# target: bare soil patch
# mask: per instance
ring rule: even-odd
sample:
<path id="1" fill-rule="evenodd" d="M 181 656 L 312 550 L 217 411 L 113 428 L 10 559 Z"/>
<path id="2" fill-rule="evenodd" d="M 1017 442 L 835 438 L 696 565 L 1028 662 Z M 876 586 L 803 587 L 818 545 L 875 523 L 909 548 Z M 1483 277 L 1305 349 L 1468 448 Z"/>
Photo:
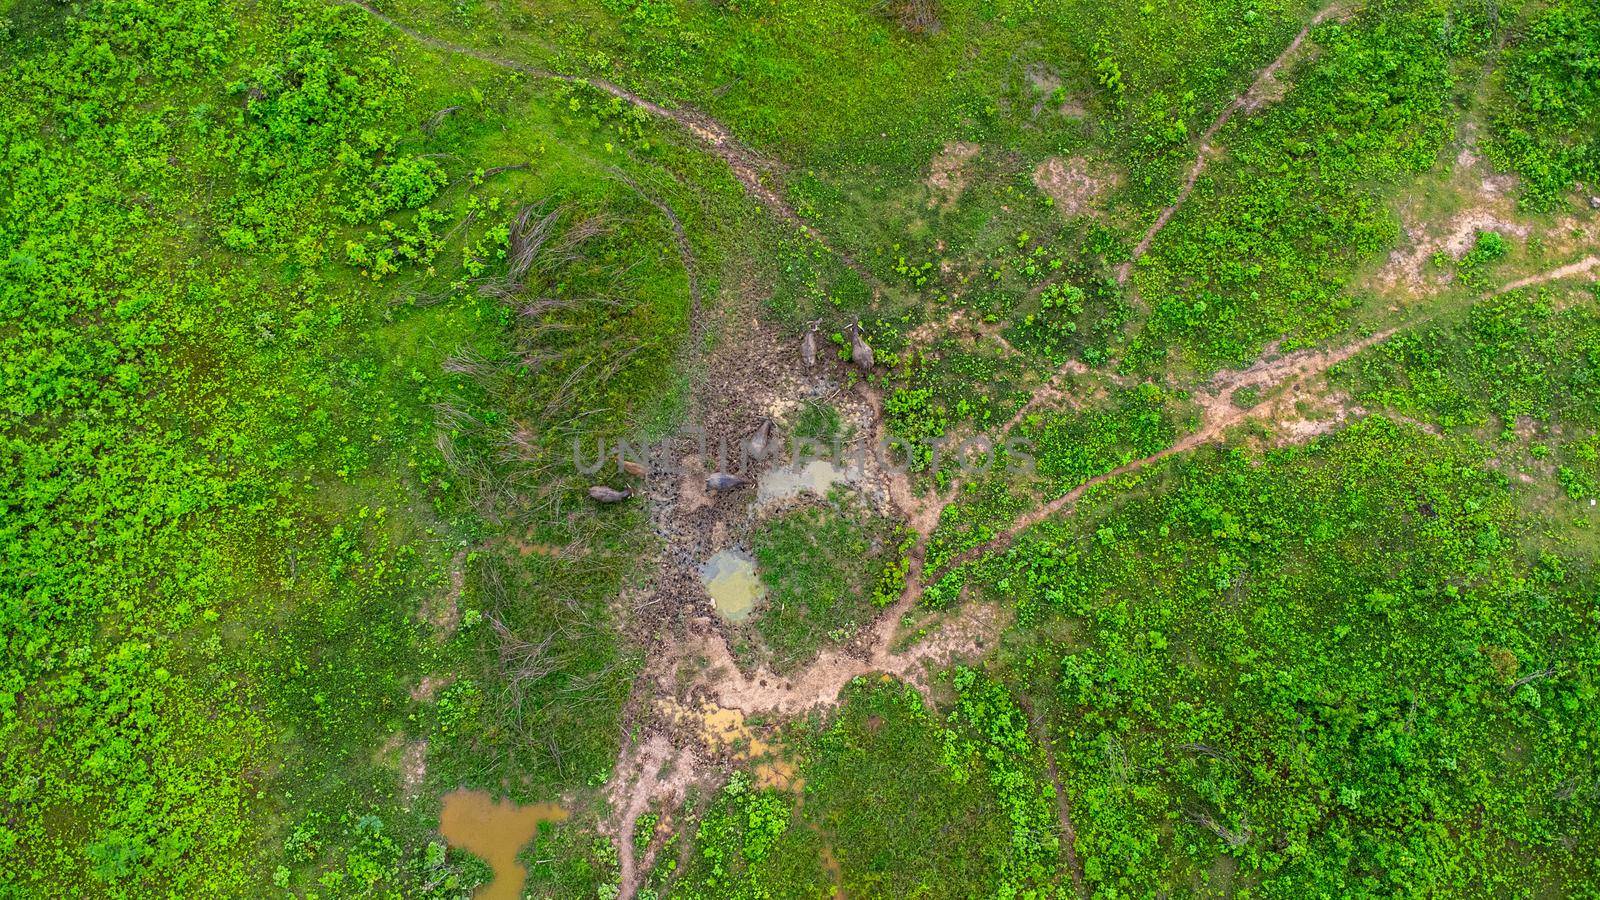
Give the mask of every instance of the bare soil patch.
<path id="1" fill-rule="evenodd" d="M 974 142 L 948 142 L 941 151 L 933 157 L 925 184 L 934 194 L 928 207 L 949 210 L 954 208 L 966 187 L 965 167 L 980 154 L 982 148 Z"/>
<path id="2" fill-rule="evenodd" d="M 1088 213 L 1096 208 L 1103 197 L 1121 183 L 1121 174 L 1103 165 L 1094 163 L 1082 157 L 1048 157 L 1035 168 L 1032 177 L 1037 188 L 1052 199 L 1056 208 L 1063 216 L 1068 218 Z"/>
<path id="3" fill-rule="evenodd" d="M 1424 296 L 1447 286 L 1452 279 L 1452 272 L 1433 266 L 1434 257 L 1441 254 L 1456 262 L 1472 249 L 1481 233 L 1493 231 L 1507 237 L 1526 238 L 1533 232 L 1530 225 L 1518 222 L 1514 199 L 1498 192 L 1480 191 L 1468 206 L 1442 222 L 1417 219 L 1404 226 L 1405 242 L 1391 253 L 1384 266 L 1375 277 L 1375 286 L 1381 291 L 1406 297 Z"/>
<path id="4" fill-rule="evenodd" d="M 378 757 L 388 765 L 398 764 L 400 797 L 407 806 L 416 799 L 426 776 L 426 757 L 428 742 L 423 740 L 406 741 L 403 734 L 396 733 L 390 736 L 378 751 Z"/>
<path id="5" fill-rule="evenodd" d="M 410 690 L 409 695 L 416 702 L 432 702 L 436 697 L 439 691 L 453 684 L 456 676 L 450 675 L 427 675 L 422 678 L 417 685 Z"/>

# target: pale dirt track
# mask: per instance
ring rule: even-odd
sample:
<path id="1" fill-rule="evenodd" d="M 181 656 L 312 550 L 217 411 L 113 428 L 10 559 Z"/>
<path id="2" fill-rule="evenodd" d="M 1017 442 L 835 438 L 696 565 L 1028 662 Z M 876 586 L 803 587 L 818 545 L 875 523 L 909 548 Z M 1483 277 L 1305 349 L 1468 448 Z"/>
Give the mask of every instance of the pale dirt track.
<path id="1" fill-rule="evenodd" d="M 692 109 L 666 107 L 606 79 L 557 72 L 473 47 L 443 40 L 416 29 L 380 11 L 365 0 L 335 0 L 361 9 L 374 18 L 420 44 L 442 52 L 468 57 L 493 66 L 517 72 L 532 78 L 587 86 L 622 100 L 654 116 L 672 122 L 686 131 L 709 152 L 723 161 L 748 194 L 777 219 L 790 225 L 825 249 L 841 263 L 862 278 L 875 293 L 882 293 L 885 287 L 876 276 L 849 253 L 843 251 L 803 220 L 779 191 L 767 184 L 781 172 L 780 166 L 738 141 L 727 127 L 716 120 Z"/>
<path id="2" fill-rule="evenodd" d="M 1134 266 L 1150 249 L 1158 235 L 1190 197 L 1211 159 L 1219 151 L 1213 141 L 1236 113 L 1253 111 L 1268 105 L 1278 96 L 1279 73 L 1296 58 L 1313 28 L 1333 17 L 1347 13 L 1344 4 L 1337 0 L 1320 11 L 1302 29 L 1280 55 L 1260 71 L 1248 89 L 1228 104 L 1201 135 L 1195 161 L 1191 164 L 1179 192 L 1172 203 L 1162 209 L 1133 251 L 1129 259 L 1117 269 L 1116 278 L 1118 285 L 1126 284 Z"/>

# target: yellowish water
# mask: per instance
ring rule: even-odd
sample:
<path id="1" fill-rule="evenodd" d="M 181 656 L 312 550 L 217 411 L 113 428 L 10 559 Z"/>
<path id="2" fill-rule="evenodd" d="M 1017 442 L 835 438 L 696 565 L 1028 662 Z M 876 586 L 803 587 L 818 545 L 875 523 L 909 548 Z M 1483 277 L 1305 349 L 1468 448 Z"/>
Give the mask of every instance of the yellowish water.
<path id="1" fill-rule="evenodd" d="M 747 723 L 743 712 L 735 708 L 724 708 L 711 701 L 704 701 L 696 708 L 685 708 L 669 697 L 658 701 L 658 707 L 663 715 L 681 724 L 697 725 L 703 740 L 711 752 L 726 752 L 742 762 L 754 762 L 753 769 L 757 786 L 798 790 L 803 784 L 797 777 L 793 762 L 785 758 L 777 747 L 761 739 Z"/>
<path id="2" fill-rule="evenodd" d="M 461 789 L 444 796 L 439 830 L 450 845 L 470 852 L 484 859 L 493 870 L 495 878 L 475 893 L 475 900 L 518 900 L 528 871 L 516 860 L 517 853 L 533 838 L 541 822 L 558 822 L 566 819 L 569 813 L 556 803 L 542 803 L 523 806 L 509 800 L 495 800 L 486 792 Z"/>
<path id="3" fill-rule="evenodd" d="M 857 474 L 854 469 L 847 471 L 826 460 L 813 460 L 798 468 L 789 467 L 769 469 L 759 477 L 757 487 L 757 503 L 762 505 L 790 499 L 804 493 L 810 493 L 820 498 L 825 498 L 833 486 L 848 483 Z"/>
<path id="4" fill-rule="evenodd" d="M 727 621 L 737 623 L 748 619 L 756 602 L 764 598 L 767 591 L 756 573 L 756 561 L 749 555 L 737 550 L 723 550 L 713 555 L 700 569 L 700 574 L 717 613 Z"/>

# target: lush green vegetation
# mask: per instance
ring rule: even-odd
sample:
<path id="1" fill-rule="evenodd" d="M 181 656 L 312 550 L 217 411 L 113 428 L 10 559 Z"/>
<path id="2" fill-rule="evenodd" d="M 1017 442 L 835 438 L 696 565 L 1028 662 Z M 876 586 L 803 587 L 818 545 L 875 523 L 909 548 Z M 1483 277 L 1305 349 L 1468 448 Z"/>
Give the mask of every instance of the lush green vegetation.
<path id="1" fill-rule="evenodd" d="M 1595 739 L 1590 663 L 1597 651 L 1591 568 L 1553 553 L 1524 554 L 1520 539 L 1528 527 L 1471 445 L 1432 436 L 1376 418 L 1305 449 L 1274 454 L 1262 464 L 1236 452 L 1174 465 L 1139 496 L 1119 503 L 1110 494 L 1082 513 L 1083 529 L 1046 528 L 995 565 L 996 590 L 1015 595 L 1030 617 L 1065 615 L 1081 623 L 1074 639 L 1028 651 L 1030 689 L 1048 698 L 1088 879 L 1105 890 L 1141 894 L 1227 875 L 1236 889 L 1256 884 L 1269 893 L 1481 893 L 1544 882 L 1566 893 L 1591 882 L 1595 821 L 1584 795 L 1594 784 L 1588 749 Z"/>
<path id="2" fill-rule="evenodd" d="M 1180 211 L 1136 271 L 1134 286 L 1150 310 L 1149 322 L 1131 349 L 1133 358 L 1163 364 L 1175 350 L 1206 369 L 1249 362 L 1269 340 L 1287 336 L 1293 344 L 1323 340 L 1347 327 L 1359 294 L 1346 291 L 1355 262 L 1381 252 L 1398 238 L 1392 216 L 1379 201 L 1384 185 L 1428 171 L 1453 132 L 1456 81 L 1481 69 L 1480 55 L 1493 41 L 1498 3 L 1440 1 L 1435 3 L 1368 3 L 1349 23 L 1329 22 L 1316 28 L 1317 56 L 1301 64 L 1293 90 L 1277 106 L 1232 122 L 1218 137 L 1228 154 L 1203 177 L 1192 200 Z"/>
<path id="3" fill-rule="evenodd" d="M 795 737 L 807 747 L 802 801 L 794 811 L 772 791 L 754 792 L 737 777 L 712 803 L 696 836 L 697 860 L 680 874 L 675 895 L 733 897 L 825 897 L 830 881 L 848 896 L 1024 896 L 1048 886 L 1057 872 L 1059 842 L 1054 830 L 1054 787 L 1045 779 L 1039 749 L 1028 733 L 1026 717 L 1002 687 L 969 670 L 954 677 L 960 701 L 945 723 L 927 710 L 919 693 L 901 685 L 860 681 L 849 688 L 837 718 L 814 733 Z M 824 846 L 829 870 L 817 863 Z"/>
<path id="4" fill-rule="evenodd" d="M 0 855 L 0 896 L 466 897 L 492 873 L 439 835 L 439 796 L 460 786 L 569 809 L 522 850 L 528 896 L 615 897 L 633 860 L 641 897 L 1592 895 L 1600 882 L 1595 671 L 1600 659 L 1600 322 L 1592 269 L 1506 293 L 1508 282 L 1600 253 L 1600 14 L 1587 0 L 1378 0 L 1332 9 L 1269 81 L 1256 79 L 1323 6 L 1302 0 L 817 0 L 532 0 L 526 4 L 419 0 L 0 0 Z M 929 535 L 893 519 L 886 476 L 769 514 L 735 493 L 682 513 L 672 479 L 582 472 L 573 444 L 671 433 L 719 403 L 819 442 L 857 442 L 863 379 L 933 511 Z M 834 705 L 807 696 L 746 722 L 792 775 L 774 786 L 731 745 L 649 773 L 687 786 L 683 805 L 648 804 L 628 844 L 618 845 L 617 753 L 653 737 L 695 747 L 692 723 L 664 721 L 657 690 L 697 710 L 720 679 L 698 641 L 727 639 L 767 696 L 791 690 L 822 647 L 851 679 Z M 1210 377 L 1260 354 L 1384 336 L 1331 370 L 1231 394 L 1237 427 L 1190 451 Z M 707 624 L 690 567 L 706 543 L 752 547 L 769 594 L 746 628 Z M 772 378 L 707 368 L 750 345 L 787 358 L 819 318 L 821 365 Z M 925 638 L 946 642 L 913 688 L 866 667 Z M 1001 446 L 985 473 L 964 472 L 947 440 L 981 435 Z M 1401 291 L 1372 274 L 1413 249 L 1430 268 Z M 1057 516 L 1013 535 L 1023 516 L 1125 466 Z M 859 321 L 879 365 L 850 370 L 845 325 Z M 986 603 L 997 634 L 934 633 Z M 902 627 L 886 648 L 854 644 L 889 607 Z M 585 492 L 597 480 L 637 490 L 624 504 L 595 504 Z M 1153 224 L 1161 227 L 1125 282 L 1117 275 Z M 1476 183 L 1477 150 L 1510 182 Z M 945 570 L 999 536 L 1003 547 Z"/>
<path id="5" fill-rule="evenodd" d="M 892 532 L 864 511 L 840 504 L 831 503 L 817 506 L 803 506 L 763 521 L 753 536 L 754 552 L 759 564 L 759 574 L 768 589 L 768 597 L 756 612 L 754 624 L 777 670 L 790 671 L 809 660 L 821 646 L 846 641 L 875 614 L 874 591 L 888 558 L 898 555 Z"/>
<path id="6" fill-rule="evenodd" d="M 1592 194 L 1600 177 L 1600 81 L 1595 74 L 1600 65 L 1600 13 L 1593 5 L 1579 2 L 1559 2 L 1540 8 L 1518 32 L 1501 77 L 1507 100 L 1492 120 L 1496 141 L 1491 145 L 1498 162 L 1522 176 L 1525 202 L 1536 208 L 1553 208 L 1576 181 L 1587 184 Z"/>
<path id="7" fill-rule="evenodd" d="M 438 70 L 354 8 L 311 3 L 130 2 L 18 5 L 8 37 L 2 139 L 7 167 L 0 347 L 4 359 L 3 682 L 6 890 L 28 894 L 255 893 L 270 882 L 299 890 L 462 894 L 476 879 L 444 878 L 424 821 L 401 807 L 390 734 L 431 738 L 437 782 L 511 783 L 536 796 L 607 769 L 632 669 L 606 606 L 637 550 L 637 518 L 568 514 L 579 486 L 561 480 L 569 444 L 551 425 L 579 409 L 604 408 L 618 430 L 666 401 L 653 374 L 671 363 L 687 312 L 682 272 L 654 210 L 605 172 L 606 124 L 553 112 L 526 118 L 531 86 L 476 65 Z M 547 251 L 518 272 L 506 252 L 523 207 L 553 216 Z M 434 671 L 459 679 L 433 701 L 411 701 L 407 690 Z M 455 636 L 418 620 L 446 598 L 460 616 Z M 550 636 L 548 659 L 506 664 L 506 650 Z M 519 552 L 541 544 L 594 548 L 582 561 Z M 556 308 L 535 328 L 518 309 L 545 290 Z M 598 356 L 609 374 L 558 393 Z M 461 548 L 465 592 L 452 597 L 452 557 Z M 578 302 L 596 296 L 611 312 L 599 317 Z M 458 110 L 433 128 L 423 126 L 444 107 Z"/>

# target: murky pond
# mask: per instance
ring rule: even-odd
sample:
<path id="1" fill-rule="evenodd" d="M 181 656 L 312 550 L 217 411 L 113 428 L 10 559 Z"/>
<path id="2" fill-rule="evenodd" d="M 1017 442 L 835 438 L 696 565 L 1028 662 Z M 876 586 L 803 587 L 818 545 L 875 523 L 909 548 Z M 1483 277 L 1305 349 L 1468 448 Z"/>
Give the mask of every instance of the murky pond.
<path id="1" fill-rule="evenodd" d="M 748 554 L 738 550 L 729 549 L 716 553 L 699 568 L 700 575 L 717 613 L 729 622 L 741 622 L 748 618 L 755 603 L 765 597 L 765 588 L 756 573 L 756 560 Z"/>
<path id="2" fill-rule="evenodd" d="M 859 471 L 856 467 L 842 468 L 827 460 L 811 460 L 803 466 L 794 467 L 772 468 L 760 475 L 757 486 L 757 504 L 764 505 L 794 498 L 803 493 L 809 493 L 824 499 L 835 485 L 846 484 L 859 478 Z"/>
<path id="3" fill-rule="evenodd" d="M 439 830 L 450 845 L 470 852 L 484 859 L 492 867 L 495 878 L 475 893 L 475 900 L 517 900 L 528 872 L 516 859 L 518 852 L 532 840 L 541 822 L 557 822 L 567 819 L 568 812 L 555 803 L 520 805 L 510 800 L 495 800 L 487 792 L 462 789 L 444 796 Z"/>

